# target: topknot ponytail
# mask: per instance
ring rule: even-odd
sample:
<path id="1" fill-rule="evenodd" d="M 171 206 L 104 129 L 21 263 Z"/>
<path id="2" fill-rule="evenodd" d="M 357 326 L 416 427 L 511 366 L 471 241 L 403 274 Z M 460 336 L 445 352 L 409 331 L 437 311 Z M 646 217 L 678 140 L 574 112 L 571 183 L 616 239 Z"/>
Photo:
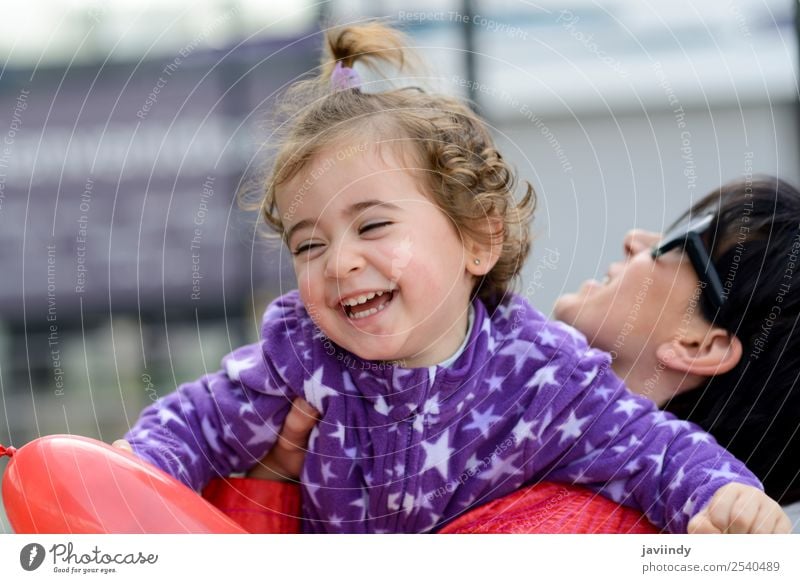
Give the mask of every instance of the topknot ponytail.
<path id="1" fill-rule="evenodd" d="M 336 62 L 340 62 L 343 66 L 353 68 L 356 62 L 362 62 L 373 71 L 382 72 L 387 65 L 401 71 L 406 65 L 410 43 L 408 37 L 401 32 L 378 22 L 368 23 L 329 29 L 326 35 L 321 65 L 321 79 L 322 83 L 330 81 Z"/>

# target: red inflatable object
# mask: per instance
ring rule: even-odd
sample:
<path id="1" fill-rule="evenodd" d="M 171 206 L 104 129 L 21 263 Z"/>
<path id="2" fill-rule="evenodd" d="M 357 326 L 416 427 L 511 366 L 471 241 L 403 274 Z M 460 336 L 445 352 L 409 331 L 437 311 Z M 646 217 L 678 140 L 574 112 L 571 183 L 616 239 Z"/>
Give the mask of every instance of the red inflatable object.
<path id="1" fill-rule="evenodd" d="M 563 484 L 543 482 L 481 506 L 463 515 L 438 532 L 444 534 L 499 533 L 522 534 L 594 534 L 623 533 L 654 534 L 660 532 L 639 511 L 619 505 L 585 488 Z"/>
<path id="2" fill-rule="evenodd" d="M 9 522 L 16 533 L 48 534 L 53 533 L 87 534 L 102 533 L 222 533 L 245 534 L 243 529 L 186 486 L 132 454 L 93 439 L 78 436 L 54 435 L 37 439 L 17 450 L 0 446 L 0 454 L 11 457 L 2 480 L 2 496 Z"/>

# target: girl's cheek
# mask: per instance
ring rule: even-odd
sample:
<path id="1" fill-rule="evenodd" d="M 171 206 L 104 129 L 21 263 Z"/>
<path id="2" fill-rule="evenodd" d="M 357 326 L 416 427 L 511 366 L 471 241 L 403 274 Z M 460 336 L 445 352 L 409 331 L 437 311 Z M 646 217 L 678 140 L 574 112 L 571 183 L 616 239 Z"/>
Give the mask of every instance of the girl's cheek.
<path id="1" fill-rule="evenodd" d="M 370 242 L 369 252 L 365 254 L 366 263 L 370 269 L 374 270 L 379 273 L 388 280 L 398 281 L 409 268 L 409 264 L 413 262 L 413 253 L 409 252 L 407 246 L 386 240 Z"/>
<path id="2" fill-rule="evenodd" d="M 296 270 L 296 277 L 301 298 L 304 304 L 309 304 L 314 302 L 314 291 L 320 289 L 320 283 L 315 284 L 308 269 L 302 267 L 300 270 Z"/>

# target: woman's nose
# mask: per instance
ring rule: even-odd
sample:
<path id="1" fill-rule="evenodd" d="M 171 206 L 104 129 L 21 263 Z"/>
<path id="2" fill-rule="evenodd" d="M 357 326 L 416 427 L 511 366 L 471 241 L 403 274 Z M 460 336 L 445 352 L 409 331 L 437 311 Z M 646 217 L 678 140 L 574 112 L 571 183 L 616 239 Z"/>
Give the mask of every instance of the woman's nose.
<path id="1" fill-rule="evenodd" d="M 341 244 L 332 248 L 326 263 L 325 270 L 325 276 L 334 279 L 342 279 L 362 269 L 365 263 L 363 255 L 353 245 Z"/>
<path id="2" fill-rule="evenodd" d="M 625 255 L 629 257 L 637 254 L 645 250 L 649 250 L 661 240 L 661 235 L 658 233 L 647 231 L 640 229 L 635 229 L 630 231 L 625 235 L 623 245 Z"/>

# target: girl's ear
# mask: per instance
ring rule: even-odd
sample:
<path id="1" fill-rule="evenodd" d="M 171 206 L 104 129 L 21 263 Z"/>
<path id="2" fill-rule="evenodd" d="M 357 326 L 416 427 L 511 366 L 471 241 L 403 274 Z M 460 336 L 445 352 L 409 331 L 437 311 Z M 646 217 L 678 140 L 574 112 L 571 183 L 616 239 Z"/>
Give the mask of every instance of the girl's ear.
<path id="1" fill-rule="evenodd" d="M 502 252 L 504 239 L 503 232 L 503 220 L 497 217 L 487 217 L 484 226 L 488 241 L 478 242 L 470 238 L 465 241 L 466 263 L 466 268 L 473 276 L 482 276 L 487 274 L 492 269 L 499 259 Z"/>
<path id="2" fill-rule="evenodd" d="M 735 367 L 741 359 L 743 350 L 741 342 L 738 337 L 717 326 L 708 329 L 701 335 L 678 338 L 658 346 L 656 353 L 657 359 L 668 368 L 689 374 L 705 377 L 715 376 L 729 371 Z"/>

